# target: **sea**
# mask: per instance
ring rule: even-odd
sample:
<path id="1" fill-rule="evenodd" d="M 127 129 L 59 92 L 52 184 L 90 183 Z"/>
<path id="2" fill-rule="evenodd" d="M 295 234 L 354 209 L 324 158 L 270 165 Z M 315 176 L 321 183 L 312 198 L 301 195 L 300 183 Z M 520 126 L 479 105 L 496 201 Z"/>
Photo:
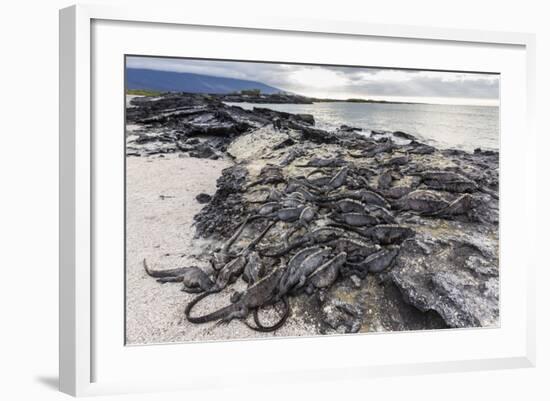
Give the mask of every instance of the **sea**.
<path id="1" fill-rule="evenodd" d="M 378 131 L 401 131 L 415 135 L 420 141 L 442 149 L 451 148 L 472 151 L 477 148 L 489 150 L 499 150 L 499 107 L 489 106 L 421 104 L 372 103 L 328 102 L 309 104 L 264 104 L 242 103 L 227 103 L 247 109 L 261 107 L 284 112 L 313 114 L 317 127 L 326 130 L 334 130 L 344 124 L 362 129 L 365 135 L 370 135 L 371 130 Z"/>

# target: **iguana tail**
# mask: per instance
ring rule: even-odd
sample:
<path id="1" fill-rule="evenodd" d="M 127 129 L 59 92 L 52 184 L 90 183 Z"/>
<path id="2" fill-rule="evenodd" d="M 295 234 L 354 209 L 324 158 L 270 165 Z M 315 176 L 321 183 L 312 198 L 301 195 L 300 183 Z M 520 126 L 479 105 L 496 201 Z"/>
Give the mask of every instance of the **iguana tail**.
<path id="1" fill-rule="evenodd" d="M 239 227 L 236 231 L 228 240 L 222 247 L 222 251 L 226 253 L 228 252 L 230 248 L 233 244 L 243 232 L 248 222 L 250 222 L 250 216 L 247 216 L 244 221 Z"/>
<path id="2" fill-rule="evenodd" d="M 220 292 L 220 289 L 215 289 L 203 293 L 198 296 L 189 303 L 186 307 L 184 312 L 187 320 L 192 323 L 200 324 L 222 319 L 228 315 L 232 312 L 238 309 L 238 304 L 231 304 L 207 315 L 195 317 L 191 317 L 191 311 L 194 306 L 199 302 L 208 296 L 214 293 Z"/>
<path id="3" fill-rule="evenodd" d="M 281 300 L 283 303 L 285 309 L 283 314 L 278 322 L 271 326 L 266 326 L 262 325 L 259 319 L 258 312 L 259 308 L 256 308 L 253 313 L 254 320 L 257 327 L 255 327 L 246 322 L 244 323 L 251 329 L 260 332 L 272 332 L 278 329 L 284 325 L 289 316 L 290 308 L 287 298 L 283 297 Z"/>
<path id="4" fill-rule="evenodd" d="M 143 265 L 146 273 L 150 276 L 156 278 L 179 276 L 187 271 L 187 267 L 162 270 L 151 270 L 148 266 L 145 257 L 143 260 Z"/>

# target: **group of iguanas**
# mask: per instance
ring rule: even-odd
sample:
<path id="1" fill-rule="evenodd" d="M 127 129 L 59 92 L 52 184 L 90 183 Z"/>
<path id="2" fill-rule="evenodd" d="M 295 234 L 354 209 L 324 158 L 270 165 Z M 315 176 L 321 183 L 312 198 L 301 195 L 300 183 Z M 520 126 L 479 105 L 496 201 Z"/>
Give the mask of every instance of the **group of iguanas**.
<path id="1" fill-rule="evenodd" d="M 450 202 L 438 196 L 431 188 L 439 188 L 453 192 L 470 192 L 476 189 L 475 183 L 455 173 L 432 171 L 419 173 L 418 183 L 426 181 L 428 189 L 417 189 L 391 202 L 383 196 L 386 184 L 380 183 L 378 190 L 365 185 L 364 178 L 341 159 L 313 159 L 302 168 L 316 168 L 305 176 L 285 178 L 282 167 L 271 165 L 264 167 L 257 180 L 247 186 L 247 190 L 267 192 L 267 196 L 260 201 L 250 203 L 251 209 L 231 238 L 211 255 L 210 260 L 214 273 L 210 276 L 197 266 L 166 270 L 151 270 L 143 260 L 146 272 L 160 282 L 182 282 L 183 291 L 200 294 L 185 307 L 185 317 L 189 322 L 198 324 L 215 321 L 226 323 L 234 319 L 240 319 L 251 329 L 262 332 L 275 331 L 284 324 L 290 313 L 288 298 L 304 292 L 308 294 L 329 289 L 339 277 L 355 275 L 363 279 L 368 273 L 380 273 L 392 265 L 399 253 L 400 244 L 416 234 L 411 228 L 397 224 L 395 213 L 403 210 L 430 216 L 444 217 L 468 214 L 471 210 L 472 196 L 463 193 Z M 249 286 L 243 291 L 232 295 L 230 304 L 214 312 L 201 316 L 193 314 L 194 307 L 202 300 L 224 289 L 242 277 Z M 284 309 L 275 324 L 266 327 L 259 319 L 260 308 L 281 303 Z M 232 249 L 247 227 L 261 232 L 243 248 L 236 251 Z M 281 240 L 278 246 L 260 246 L 268 234 L 271 242 Z M 246 320 L 252 312 L 254 325 Z M 278 225 L 276 232 L 271 232 Z"/>

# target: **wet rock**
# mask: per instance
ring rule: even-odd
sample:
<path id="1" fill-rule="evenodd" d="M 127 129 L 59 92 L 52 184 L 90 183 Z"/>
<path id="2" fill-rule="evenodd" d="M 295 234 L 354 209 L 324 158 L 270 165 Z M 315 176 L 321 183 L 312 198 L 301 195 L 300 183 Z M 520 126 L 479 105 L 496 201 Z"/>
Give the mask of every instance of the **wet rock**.
<path id="1" fill-rule="evenodd" d="M 499 153 L 495 151 L 489 150 L 483 150 L 479 148 L 475 148 L 477 149 L 474 149 L 474 154 L 478 155 L 489 156 L 498 156 Z"/>
<path id="2" fill-rule="evenodd" d="M 315 121 L 313 115 L 309 114 L 296 114 L 295 116 L 297 120 L 298 120 L 307 124 L 311 125 L 315 125 Z"/>
<path id="3" fill-rule="evenodd" d="M 388 153 L 392 151 L 395 147 L 393 141 L 389 138 L 380 138 L 373 144 L 368 145 L 361 155 L 364 157 L 373 157 L 379 154 L 384 153 Z"/>
<path id="4" fill-rule="evenodd" d="M 349 132 L 362 131 L 362 128 L 355 127 L 349 126 L 344 124 L 339 127 L 339 131 L 344 132 Z"/>
<path id="5" fill-rule="evenodd" d="M 411 140 L 416 140 L 416 137 L 410 134 L 400 131 L 396 131 L 392 133 L 392 135 L 398 138 L 406 139 Z"/>
<path id="6" fill-rule="evenodd" d="M 422 155 L 431 154 L 435 152 L 435 148 L 427 145 L 421 145 L 409 150 L 409 153 L 413 154 L 417 154 Z"/>
<path id="7" fill-rule="evenodd" d="M 290 120 L 289 126 L 301 132 L 304 139 L 311 142 L 319 144 L 327 144 L 336 143 L 339 141 L 337 137 L 325 131 L 307 126 L 295 123 Z"/>

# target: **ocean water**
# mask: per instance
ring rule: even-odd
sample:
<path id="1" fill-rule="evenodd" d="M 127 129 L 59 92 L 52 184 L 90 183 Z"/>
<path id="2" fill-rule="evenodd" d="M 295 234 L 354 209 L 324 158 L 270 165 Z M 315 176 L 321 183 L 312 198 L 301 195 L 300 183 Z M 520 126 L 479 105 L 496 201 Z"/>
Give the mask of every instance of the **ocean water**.
<path id="1" fill-rule="evenodd" d="M 271 104 L 227 103 L 247 109 L 255 107 L 263 107 L 290 113 L 305 113 L 314 115 L 317 127 L 328 130 L 333 130 L 344 124 L 351 126 L 362 128 L 366 135 L 370 135 L 370 130 L 401 131 L 415 135 L 423 142 L 441 149 L 452 148 L 472 151 L 476 148 L 499 150 L 499 108 L 488 106 L 441 105 L 427 104 L 399 104 L 329 102 L 310 104 Z"/>

